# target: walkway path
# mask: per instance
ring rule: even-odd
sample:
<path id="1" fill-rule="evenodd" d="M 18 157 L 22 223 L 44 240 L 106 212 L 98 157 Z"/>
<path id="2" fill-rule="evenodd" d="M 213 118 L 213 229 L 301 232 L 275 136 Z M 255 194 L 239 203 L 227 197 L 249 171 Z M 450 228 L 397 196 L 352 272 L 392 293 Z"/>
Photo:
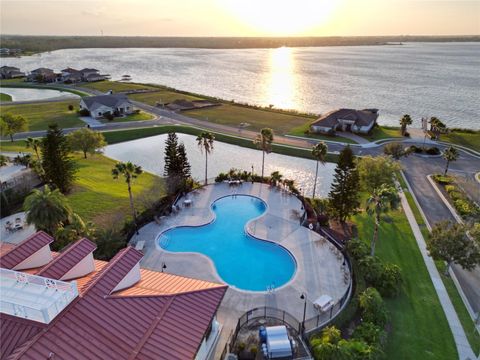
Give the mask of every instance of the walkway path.
<path id="1" fill-rule="evenodd" d="M 462 326 L 445 287 L 432 258 L 428 254 L 425 241 L 403 191 L 401 191 L 400 196 L 402 205 L 416 240 L 435 289 L 445 314 L 456 344 L 459 357 L 460 360 L 474 360 L 476 356 L 471 348 Z"/>

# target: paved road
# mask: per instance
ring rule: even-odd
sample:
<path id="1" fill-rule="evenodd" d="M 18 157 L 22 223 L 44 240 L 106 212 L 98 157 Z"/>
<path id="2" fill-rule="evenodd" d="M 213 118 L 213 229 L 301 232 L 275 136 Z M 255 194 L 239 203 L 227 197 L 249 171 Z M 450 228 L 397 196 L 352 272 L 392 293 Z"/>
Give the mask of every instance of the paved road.
<path id="1" fill-rule="evenodd" d="M 445 164 L 443 158 L 426 158 L 416 155 L 412 155 L 402 161 L 405 174 L 431 226 L 442 219 L 454 220 L 450 213 L 425 177 L 430 174 L 443 171 Z M 187 125 L 204 128 L 204 129 L 240 137 L 252 139 L 256 138 L 257 132 L 209 122 L 193 118 L 161 108 L 150 106 L 141 102 L 131 101 L 135 106 L 156 116 L 155 120 L 117 123 L 108 123 L 95 129 L 101 131 L 107 131 L 138 128 L 152 127 L 169 124 Z M 456 266 L 454 270 L 464 292 L 474 311 L 480 311 L 480 270 L 479 266 L 473 272 L 466 271 Z M 452 172 L 460 170 L 470 176 L 480 170 L 480 158 L 464 151 L 460 151 L 460 158 L 450 166 Z M 306 148 L 311 148 L 317 141 L 313 139 L 302 139 L 276 135 L 275 140 L 277 144 Z M 352 149 L 356 155 L 376 155 L 383 154 L 383 145 L 372 147 L 363 147 L 359 145 L 352 145 Z M 43 136 L 46 131 L 34 131 L 36 132 L 19 133 L 14 136 L 14 140 L 23 139 L 29 136 L 36 137 Z M 329 152 L 339 152 L 344 148 L 344 144 L 334 143 L 329 143 Z M 95 95 L 102 94 L 101 92 L 89 89 L 74 87 L 77 89 Z M 64 129 L 67 133 L 76 129 Z M 446 148 L 441 144 L 436 144 L 440 148 Z M 421 145 L 424 140 L 419 140 L 417 144 Z"/>
<path id="2" fill-rule="evenodd" d="M 431 158 L 427 160 L 418 156 L 410 156 L 402 161 L 405 175 L 420 205 L 424 212 L 427 219 L 431 226 L 440 221 L 445 220 L 456 221 L 449 210 L 444 204 L 428 180 L 427 175 L 444 171 L 445 161 L 440 158 Z M 475 313 L 480 311 L 480 267 L 478 266 L 472 271 L 463 270 L 460 266 L 454 265 L 453 270 L 469 302 L 472 309 Z M 451 167 L 450 172 L 454 174 L 456 170 L 460 170 L 464 174 L 473 174 L 480 169 L 480 160 L 472 156 L 462 152 L 460 157 Z M 477 192 L 480 192 L 480 184 L 476 183 Z M 472 183 L 472 188 L 476 185 Z"/>

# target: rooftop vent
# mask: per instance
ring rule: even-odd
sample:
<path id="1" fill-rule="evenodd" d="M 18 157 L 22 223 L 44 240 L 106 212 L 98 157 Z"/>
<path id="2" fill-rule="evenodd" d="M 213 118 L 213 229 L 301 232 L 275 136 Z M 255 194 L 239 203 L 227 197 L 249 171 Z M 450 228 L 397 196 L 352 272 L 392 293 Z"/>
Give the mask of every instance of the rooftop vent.
<path id="1" fill-rule="evenodd" d="M 66 282 L 29 274 L 12 270 L 0 268 L 0 292 L 2 295 L 0 299 L 0 312 L 6 314 L 30 320 L 48 324 L 78 296 L 78 291 L 76 281 Z"/>

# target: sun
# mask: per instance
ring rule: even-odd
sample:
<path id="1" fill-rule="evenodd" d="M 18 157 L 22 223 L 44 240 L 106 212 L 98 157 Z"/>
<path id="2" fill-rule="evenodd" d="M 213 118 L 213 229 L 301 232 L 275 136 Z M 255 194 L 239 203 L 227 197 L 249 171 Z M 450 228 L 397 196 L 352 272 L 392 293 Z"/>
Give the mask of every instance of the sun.
<path id="1" fill-rule="evenodd" d="M 259 34 L 283 36 L 294 35 L 299 35 L 312 28 L 321 25 L 328 20 L 332 13 L 338 6 L 342 0 L 218 0 L 225 9 L 241 21 L 250 26 Z"/>

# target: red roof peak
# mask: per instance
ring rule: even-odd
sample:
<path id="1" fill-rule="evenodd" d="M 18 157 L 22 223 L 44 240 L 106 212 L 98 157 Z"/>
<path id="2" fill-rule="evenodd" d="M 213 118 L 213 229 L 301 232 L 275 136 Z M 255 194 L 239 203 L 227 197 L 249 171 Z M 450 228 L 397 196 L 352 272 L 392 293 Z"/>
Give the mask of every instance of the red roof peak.
<path id="1" fill-rule="evenodd" d="M 12 269 L 42 248 L 47 245 L 54 241 L 53 237 L 42 231 L 38 231 L 30 236 L 13 248 L 3 254 L 0 258 L 0 266 L 8 269 Z"/>
<path id="2" fill-rule="evenodd" d="M 97 247 L 93 242 L 86 238 L 83 238 L 70 244 L 62 250 L 62 252 L 44 267 L 37 275 L 54 279 L 59 280 L 71 270 L 75 266 L 88 255 L 92 253 Z M 92 266 L 93 264 L 93 257 L 92 259 Z M 93 267 L 92 271 L 94 271 Z"/>
<path id="3" fill-rule="evenodd" d="M 130 246 L 128 246 L 117 253 L 102 270 L 97 273 L 84 290 L 84 294 L 93 290 L 99 291 L 99 295 L 109 295 L 115 288 L 118 284 L 141 259 L 143 257 L 143 253 Z"/>

